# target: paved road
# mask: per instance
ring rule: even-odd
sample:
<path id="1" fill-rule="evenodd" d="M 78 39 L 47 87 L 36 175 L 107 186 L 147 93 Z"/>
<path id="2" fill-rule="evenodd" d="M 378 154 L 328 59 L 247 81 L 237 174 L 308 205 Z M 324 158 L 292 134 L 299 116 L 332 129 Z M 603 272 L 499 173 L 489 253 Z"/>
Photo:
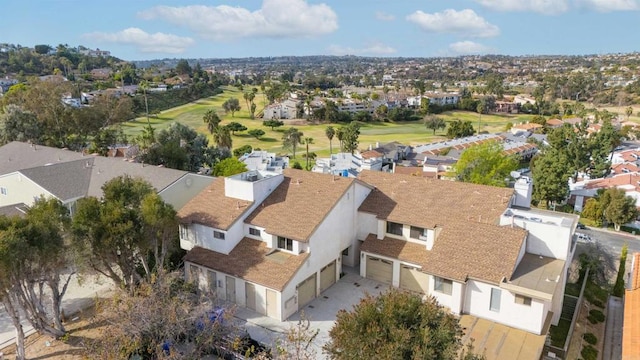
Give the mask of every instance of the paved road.
<path id="1" fill-rule="evenodd" d="M 628 253 L 629 255 L 635 252 L 640 252 L 640 236 L 622 232 L 616 232 L 598 229 L 596 228 L 590 228 L 586 229 L 579 229 L 575 231 L 577 232 L 583 233 L 588 235 L 616 259 L 619 259 L 621 253 L 622 247 L 625 243 L 628 245 Z M 629 262 L 632 256 L 628 256 L 628 260 Z"/>

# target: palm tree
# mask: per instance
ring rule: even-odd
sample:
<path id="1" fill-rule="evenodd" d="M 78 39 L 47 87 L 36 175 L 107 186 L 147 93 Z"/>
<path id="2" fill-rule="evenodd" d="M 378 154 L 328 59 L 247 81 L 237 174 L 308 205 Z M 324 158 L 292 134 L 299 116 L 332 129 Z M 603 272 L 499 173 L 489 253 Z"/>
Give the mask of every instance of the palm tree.
<path id="1" fill-rule="evenodd" d="M 341 127 L 336 130 L 335 134 L 339 141 L 340 145 L 340 151 L 343 151 L 343 141 L 345 133 L 344 127 Z"/>
<path id="2" fill-rule="evenodd" d="M 139 85 L 139 87 L 143 92 L 145 103 L 146 112 L 147 124 L 150 128 L 149 110 L 148 105 L 147 93 L 146 91 L 148 87 L 148 82 L 143 80 Z"/>
<path id="3" fill-rule="evenodd" d="M 297 147 L 302 141 L 304 134 L 293 126 L 284 132 L 283 137 L 283 147 L 287 148 L 291 148 L 293 153 L 292 158 L 295 158 L 295 155 Z"/>
<path id="4" fill-rule="evenodd" d="M 230 131 L 228 127 L 224 126 L 218 126 L 214 128 L 213 136 L 214 140 L 218 147 L 219 148 L 225 148 L 230 150 L 232 147 L 232 139 Z"/>
<path id="5" fill-rule="evenodd" d="M 331 126 L 328 126 L 325 130 L 326 137 L 330 140 L 330 156 L 332 153 L 332 140 L 336 133 L 335 129 Z"/>
<path id="6" fill-rule="evenodd" d="M 626 112 L 627 120 L 628 122 L 630 117 L 633 113 L 633 108 L 630 106 L 626 108 Z"/>
<path id="7" fill-rule="evenodd" d="M 221 121 L 220 117 L 218 115 L 215 111 L 210 109 L 211 110 L 207 110 L 207 111 L 203 117 L 203 121 L 207 124 L 207 128 L 211 135 L 212 134 L 213 134 L 215 130 L 219 125 Z"/>
<path id="8" fill-rule="evenodd" d="M 478 133 L 479 134 L 480 134 L 481 128 L 481 118 L 482 114 L 485 110 L 485 105 L 483 101 L 480 101 L 477 106 L 477 111 L 479 114 Z"/>
<path id="9" fill-rule="evenodd" d="M 309 137 L 305 137 L 307 138 L 304 138 L 304 143 L 306 146 L 306 170 L 309 170 L 309 145 L 312 144 L 313 144 L 313 138 Z"/>

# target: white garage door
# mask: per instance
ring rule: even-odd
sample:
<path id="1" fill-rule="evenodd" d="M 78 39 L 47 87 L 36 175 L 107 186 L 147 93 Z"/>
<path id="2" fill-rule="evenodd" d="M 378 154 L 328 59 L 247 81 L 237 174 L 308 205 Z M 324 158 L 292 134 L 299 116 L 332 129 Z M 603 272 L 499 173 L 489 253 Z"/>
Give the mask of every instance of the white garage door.
<path id="1" fill-rule="evenodd" d="M 390 261 L 374 257 L 368 256 L 366 264 L 366 277 L 371 279 L 385 283 L 392 284 L 393 269 L 393 265 L 392 261 Z"/>
<path id="2" fill-rule="evenodd" d="M 428 292 L 429 282 L 429 275 L 426 274 L 419 271 L 417 268 L 405 265 L 402 265 L 400 275 L 400 288 L 411 291 L 425 294 Z"/>
<path id="3" fill-rule="evenodd" d="M 311 301 L 316 297 L 316 275 L 315 273 L 305 280 L 298 284 L 297 288 L 298 294 L 298 307 L 301 308 Z"/>
<path id="4" fill-rule="evenodd" d="M 321 280 L 320 288 L 320 292 L 322 292 L 328 288 L 335 283 L 336 279 L 336 264 L 335 260 L 329 264 L 322 268 L 320 275 Z"/>

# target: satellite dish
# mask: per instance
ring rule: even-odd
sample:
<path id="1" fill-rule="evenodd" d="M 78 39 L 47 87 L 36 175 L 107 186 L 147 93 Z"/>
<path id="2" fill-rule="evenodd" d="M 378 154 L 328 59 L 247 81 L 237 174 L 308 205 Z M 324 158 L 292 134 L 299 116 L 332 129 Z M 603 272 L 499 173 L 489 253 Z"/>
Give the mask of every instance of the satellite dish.
<path id="1" fill-rule="evenodd" d="M 521 177 L 521 173 L 517 171 L 511 171 L 510 174 L 511 177 L 515 179 L 517 179 Z"/>

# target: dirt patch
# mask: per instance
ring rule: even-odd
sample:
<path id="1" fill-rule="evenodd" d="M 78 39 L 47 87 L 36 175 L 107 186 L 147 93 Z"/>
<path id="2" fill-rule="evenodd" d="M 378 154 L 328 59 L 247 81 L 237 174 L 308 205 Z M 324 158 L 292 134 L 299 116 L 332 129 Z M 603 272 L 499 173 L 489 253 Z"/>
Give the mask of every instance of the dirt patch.
<path id="1" fill-rule="evenodd" d="M 603 349 L 605 334 L 605 325 L 606 321 L 595 324 L 591 324 L 587 318 L 590 310 L 595 309 L 599 310 L 606 314 L 606 307 L 602 309 L 589 303 L 588 301 L 584 300 L 579 311 L 580 311 L 575 325 L 574 330 L 568 350 L 566 359 L 577 359 L 581 358 L 580 353 L 583 347 L 589 344 L 583 339 L 583 334 L 588 333 L 594 334 L 597 338 L 597 342 L 594 348 L 598 349 L 598 359 L 602 358 Z"/>
<path id="2" fill-rule="evenodd" d="M 27 337 L 26 342 L 26 355 L 28 359 L 77 360 L 88 359 L 84 352 L 84 344 L 88 341 L 98 338 L 102 333 L 102 328 L 106 324 L 95 323 L 95 307 L 91 307 L 73 316 L 70 321 L 64 323 L 69 335 L 66 341 L 54 339 L 48 336 L 36 334 Z M 6 360 L 15 359 L 15 344 L 1 350 Z"/>

